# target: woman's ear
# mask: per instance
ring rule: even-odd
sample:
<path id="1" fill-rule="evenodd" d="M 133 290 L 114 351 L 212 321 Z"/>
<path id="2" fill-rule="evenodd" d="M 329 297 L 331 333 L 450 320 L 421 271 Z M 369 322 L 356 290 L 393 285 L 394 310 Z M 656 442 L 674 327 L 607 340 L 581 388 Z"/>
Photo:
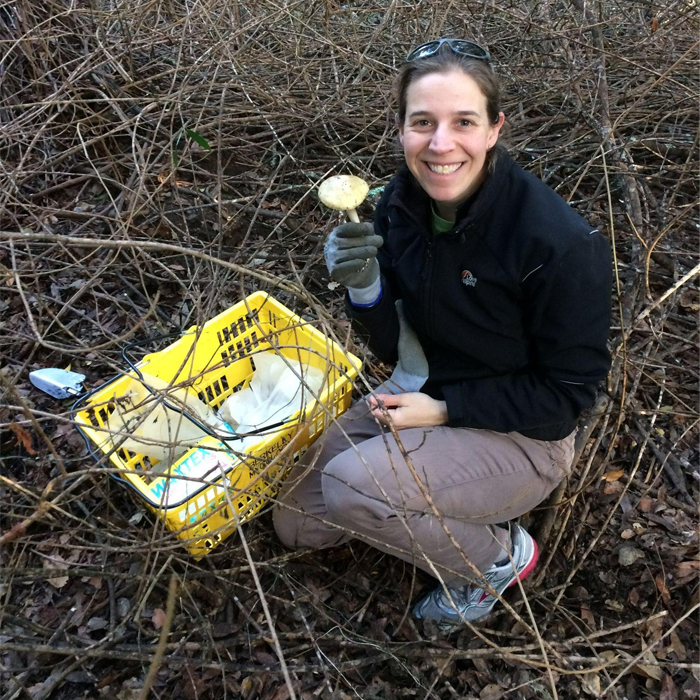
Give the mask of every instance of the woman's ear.
<path id="1" fill-rule="evenodd" d="M 404 128 L 403 123 L 400 118 L 398 114 L 395 114 L 395 124 L 398 130 L 399 134 L 399 141 L 402 147 L 403 146 L 404 140 Z"/>
<path id="2" fill-rule="evenodd" d="M 490 149 L 496 144 L 501 129 L 505 121 L 505 116 L 503 112 L 499 112 L 498 121 L 490 126 L 489 142 L 488 149 Z"/>

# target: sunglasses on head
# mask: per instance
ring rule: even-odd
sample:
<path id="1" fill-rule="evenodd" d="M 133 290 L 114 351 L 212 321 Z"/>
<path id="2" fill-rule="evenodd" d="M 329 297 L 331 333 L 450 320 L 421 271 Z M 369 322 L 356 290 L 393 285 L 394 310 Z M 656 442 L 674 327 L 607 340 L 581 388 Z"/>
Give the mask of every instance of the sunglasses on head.
<path id="1" fill-rule="evenodd" d="M 431 56 L 437 54 L 443 44 L 447 44 L 452 51 L 456 54 L 490 63 L 491 58 L 489 53 L 483 48 L 477 44 L 468 40 L 454 39 L 439 39 L 424 43 L 414 49 L 407 55 L 406 62 L 410 62 Z"/>

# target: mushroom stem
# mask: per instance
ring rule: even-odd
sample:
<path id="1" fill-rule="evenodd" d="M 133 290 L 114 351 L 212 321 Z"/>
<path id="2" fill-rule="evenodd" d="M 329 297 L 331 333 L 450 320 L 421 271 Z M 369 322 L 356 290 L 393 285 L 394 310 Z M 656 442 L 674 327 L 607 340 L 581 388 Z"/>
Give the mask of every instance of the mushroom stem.
<path id="1" fill-rule="evenodd" d="M 347 216 L 350 221 L 356 223 L 360 223 L 360 222 L 356 209 L 350 209 L 346 211 Z"/>

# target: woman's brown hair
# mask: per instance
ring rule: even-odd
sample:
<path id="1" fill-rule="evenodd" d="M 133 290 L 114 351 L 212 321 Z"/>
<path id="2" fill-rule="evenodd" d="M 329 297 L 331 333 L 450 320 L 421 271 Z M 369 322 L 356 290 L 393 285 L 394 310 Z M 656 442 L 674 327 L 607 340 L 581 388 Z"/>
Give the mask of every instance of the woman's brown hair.
<path id="1" fill-rule="evenodd" d="M 448 44 L 443 44 L 436 53 L 428 57 L 405 63 L 401 69 L 395 81 L 394 94 L 398 104 L 397 119 L 399 124 L 403 124 L 406 116 L 407 100 L 407 90 L 411 83 L 426 75 L 433 73 L 444 73 L 456 69 L 460 70 L 469 76 L 475 81 L 486 98 L 487 114 L 490 123 L 494 124 L 498 122 L 500 110 L 500 82 L 489 62 L 468 57 L 452 51 Z"/>

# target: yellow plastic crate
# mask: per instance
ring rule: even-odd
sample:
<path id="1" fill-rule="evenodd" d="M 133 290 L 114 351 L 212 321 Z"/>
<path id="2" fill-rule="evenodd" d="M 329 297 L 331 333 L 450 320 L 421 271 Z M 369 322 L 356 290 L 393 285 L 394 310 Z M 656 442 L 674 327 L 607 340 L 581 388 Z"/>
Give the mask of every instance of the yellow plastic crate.
<path id="1" fill-rule="evenodd" d="M 83 433 L 119 470 L 117 476 L 131 486 L 153 512 L 182 540 L 190 553 L 200 558 L 225 539 L 236 529 L 236 519 L 242 523 L 258 512 L 278 490 L 282 470 L 298 460 L 334 417 L 343 413 L 350 405 L 353 381 L 361 367 L 361 361 L 264 292 L 256 292 L 198 328 L 193 326 L 178 340 L 159 352 L 146 355 L 137 366 L 139 370 L 173 385 L 190 389 L 211 407 L 218 408 L 234 392 L 246 387 L 254 372 L 254 357 L 258 352 L 273 351 L 286 357 L 322 370 L 326 377 L 318 400 L 312 400 L 280 427 L 260 436 L 260 441 L 242 453 L 236 454 L 236 441 L 221 441 L 209 435 L 187 452 L 166 471 L 159 473 L 157 462 L 119 446 L 123 439 L 110 437 L 108 429 L 109 416 L 134 376 L 132 372 L 106 384 L 88 397 L 76 416 L 76 422 Z M 195 480 L 187 476 L 195 467 L 201 471 L 204 465 L 211 473 Z M 285 454 L 274 460 L 283 449 Z"/>

